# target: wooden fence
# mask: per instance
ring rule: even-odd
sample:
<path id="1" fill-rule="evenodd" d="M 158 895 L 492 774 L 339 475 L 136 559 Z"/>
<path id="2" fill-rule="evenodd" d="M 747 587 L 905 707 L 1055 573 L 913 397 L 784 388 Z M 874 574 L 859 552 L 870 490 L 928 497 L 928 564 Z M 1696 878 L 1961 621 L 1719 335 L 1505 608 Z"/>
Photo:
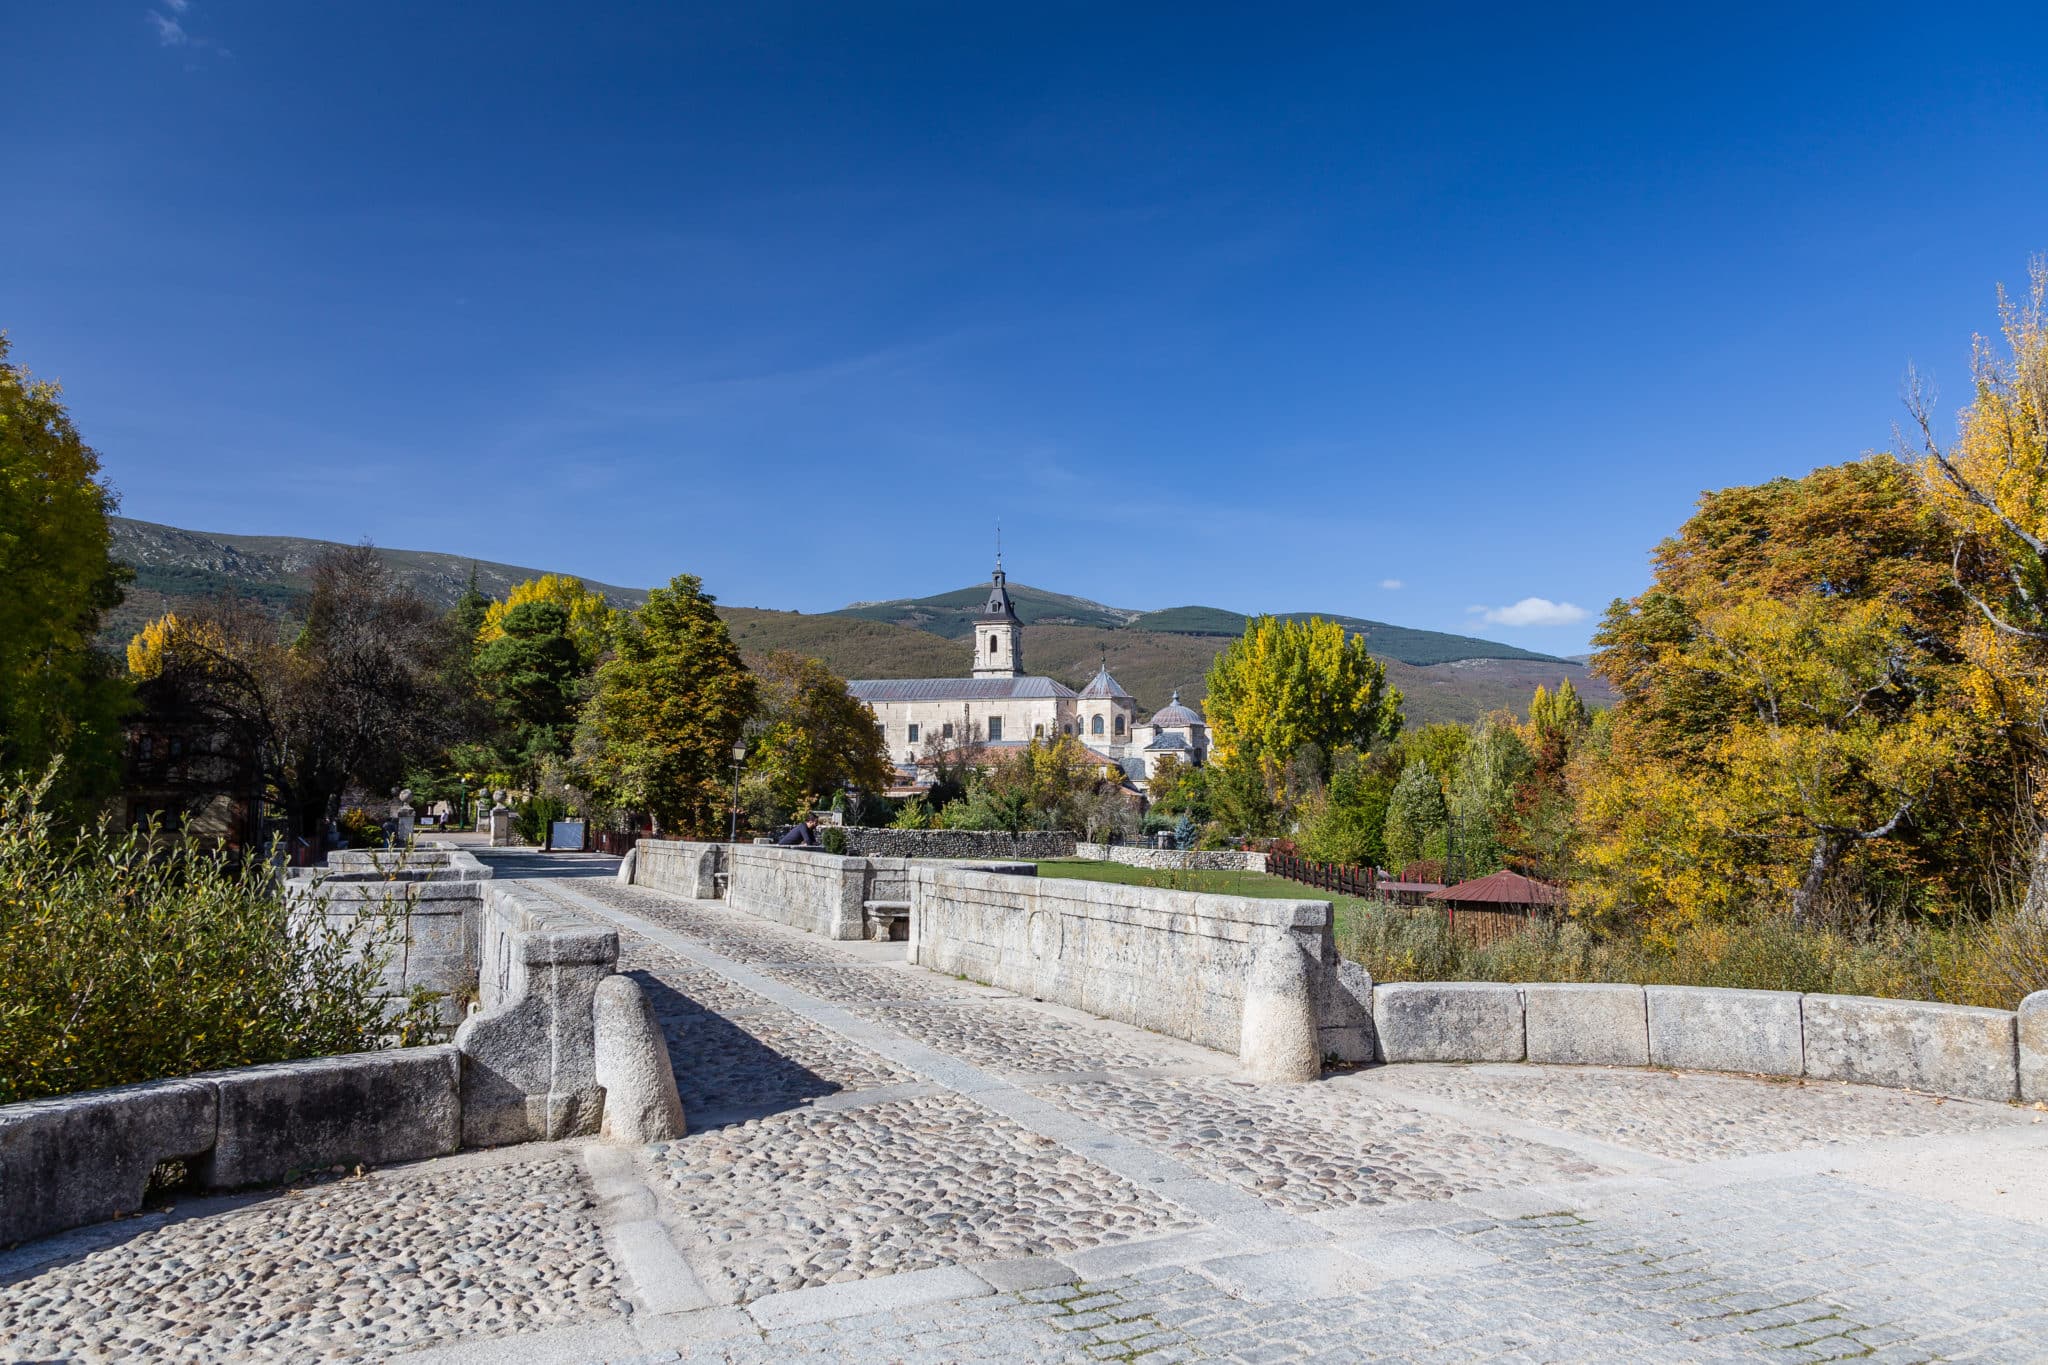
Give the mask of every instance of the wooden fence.
<path id="1" fill-rule="evenodd" d="M 1303 859 L 1291 854 L 1268 852 L 1266 869 L 1269 873 L 1335 893 L 1361 897 L 1374 897 L 1377 893 L 1377 874 L 1375 869 Z"/>

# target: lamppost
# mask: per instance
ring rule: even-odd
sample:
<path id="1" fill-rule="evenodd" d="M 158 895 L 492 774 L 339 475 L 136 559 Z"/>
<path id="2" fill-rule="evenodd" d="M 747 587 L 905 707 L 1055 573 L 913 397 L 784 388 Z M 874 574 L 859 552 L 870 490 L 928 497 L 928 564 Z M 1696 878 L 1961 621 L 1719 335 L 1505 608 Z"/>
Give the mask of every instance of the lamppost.
<path id="1" fill-rule="evenodd" d="M 743 738 L 735 742 L 732 748 L 732 754 L 734 769 L 734 780 L 733 801 L 730 817 L 729 844 L 736 846 L 737 830 L 737 819 L 740 807 L 740 783 L 741 767 L 747 752 L 747 746 Z"/>

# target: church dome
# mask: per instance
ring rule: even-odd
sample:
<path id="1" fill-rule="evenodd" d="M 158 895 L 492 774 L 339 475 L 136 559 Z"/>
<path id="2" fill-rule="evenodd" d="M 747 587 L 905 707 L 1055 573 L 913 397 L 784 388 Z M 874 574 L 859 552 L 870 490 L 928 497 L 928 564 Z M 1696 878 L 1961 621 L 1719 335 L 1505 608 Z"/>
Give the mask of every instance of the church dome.
<path id="1" fill-rule="evenodd" d="M 1192 728 L 1203 724 L 1202 717 L 1195 711 L 1180 704 L 1178 688 L 1174 690 L 1171 702 L 1152 717 L 1149 724 L 1157 729 L 1182 728 Z"/>

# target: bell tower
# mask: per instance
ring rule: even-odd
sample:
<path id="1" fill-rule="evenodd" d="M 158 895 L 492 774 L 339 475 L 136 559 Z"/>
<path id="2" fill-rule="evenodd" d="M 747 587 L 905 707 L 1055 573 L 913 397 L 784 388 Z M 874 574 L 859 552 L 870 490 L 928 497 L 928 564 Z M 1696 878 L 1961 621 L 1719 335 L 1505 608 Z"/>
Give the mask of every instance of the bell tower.
<path id="1" fill-rule="evenodd" d="M 987 603 L 973 633 L 974 653 L 972 676 L 978 678 L 1008 678 L 1022 675 L 1021 626 L 1007 588 L 999 550 Z"/>

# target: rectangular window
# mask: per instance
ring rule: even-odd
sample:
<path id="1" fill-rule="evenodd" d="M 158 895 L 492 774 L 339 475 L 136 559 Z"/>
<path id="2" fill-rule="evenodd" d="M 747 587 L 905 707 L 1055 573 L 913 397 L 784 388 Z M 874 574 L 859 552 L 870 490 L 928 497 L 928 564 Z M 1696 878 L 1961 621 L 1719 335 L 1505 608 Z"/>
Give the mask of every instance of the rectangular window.
<path id="1" fill-rule="evenodd" d="M 1045 734 L 1045 728 L 1043 724 L 1038 724 L 1034 726 L 1034 737 L 1039 738 L 1043 738 Z"/>
<path id="2" fill-rule="evenodd" d="M 1001 717 L 991 716 L 987 722 L 988 730 L 988 737 L 991 742 L 1000 742 L 1003 737 L 1003 723 Z"/>
<path id="3" fill-rule="evenodd" d="M 920 728 L 918 724 L 913 723 L 908 725 L 908 742 L 914 744 L 918 742 L 920 737 Z"/>
<path id="4" fill-rule="evenodd" d="M 954 737 L 954 727 L 952 723 L 948 722 L 943 724 L 942 731 L 942 738 L 950 739 Z"/>

